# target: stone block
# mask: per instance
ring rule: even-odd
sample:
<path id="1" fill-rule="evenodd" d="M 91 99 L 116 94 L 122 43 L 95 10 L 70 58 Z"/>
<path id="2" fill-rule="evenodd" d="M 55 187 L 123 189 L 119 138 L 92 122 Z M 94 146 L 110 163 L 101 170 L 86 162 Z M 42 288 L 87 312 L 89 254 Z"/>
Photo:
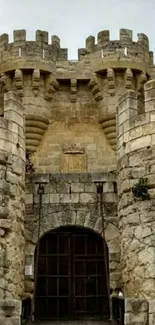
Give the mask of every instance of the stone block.
<path id="1" fill-rule="evenodd" d="M 151 136 L 149 135 L 147 136 L 145 136 L 132 140 L 130 144 L 131 146 L 131 151 L 132 151 L 143 148 L 149 146 L 151 146 Z"/>
<path id="2" fill-rule="evenodd" d="M 67 225 L 71 224 L 74 225 L 75 223 L 76 217 L 76 213 L 75 211 L 71 211 L 68 210 L 64 211 L 58 212 L 57 218 L 60 225 Z"/>
<path id="3" fill-rule="evenodd" d="M 0 189 L 1 191 L 2 189 L 5 194 L 9 194 L 10 186 L 10 184 L 7 184 L 9 183 L 4 180 L 0 180 Z"/>
<path id="4" fill-rule="evenodd" d="M 49 174 L 34 174 L 33 177 L 33 183 L 45 183 L 45 184 L 49 183 Z"/>
<path id="5" fill-rule="evenodd" d="M 70 191 L 71 185 L 67 183 L 63 182 L 58 182 L 57 185 L 57 193 L 65 194 L 70 193 Z"/>
<path id="6" fill-rule="evenodd" d="M 131 172 L 131 177 L 134 178 L 141 178 L 145 176 L 146 174 L 146 172 L 145 167 L 136 167 L 132 169 Z"/>
<path id="7" fill-rule="evenodd" d="M 85 183 L 84 186 L 84 192 L 89 193 L 97 193 L 97 189 L 95 183 Z"/>
<path id="8" fill-rule="evenodd" d="M 10 318 L 7 318 L 3 316 L 1 317 L 0 315 L 0 324 L 5 325 L 12 325 L 16 324 L 14 322 L 14 319 Z M 17 324 L 18 325 L 18 322 Z M 20 322 L 19 324 L 20 325 Z"/>
<path id="9" fill-rule="evenodd" d="M 5 219 L 5 217 L 6 219 L 9 213 L 8 208 L 6 207 L 0 206 L 0 219 L 3 218 Z"/>
<path id="10" fill-rule="evenodd" d="M 28 206 L 28 204 L 33 204 L 33 194 L 26 194 L 25 197 L 25 202 Z"/>
<path id="11" fill-rule="evenodd" d="M 151 300 L 149 302 L 149 313 L 155 313 L 155 299 Z"/>
<path id="12" fill-rule="evenodd" d="M 132 213 L 134 214 L 130 214 L 128 217 L 127 221 L 130 226 L 131 224 L 134 225 L 139 225 L 140 219 L 139 214 L 137 213 Z"/>
<path id="13" fill-rule="evenodd" d="M 77 211 L 76 222 L 77 225 L 84 225 L 87 214 L 87 212 L 85 211 Z"/>
<path id="14" fill-rule="evenodd" d="M 59 195 L 60 194 L 58 194 L 52 193 L 54 194 L 50 194 L 50 203 L 59 203 L 60 200 Z"/>
<path id="15" fill-rule="evenodd" d="M 155 325 L 155 313 L 151 313 L 153 314 L 149 314 L 149 325 Z"/>
<path id="16" fill-rule="evenodd" d="M 2 152 L 1 150 L 0 155 L 0 164 L 5 165 L 6 165 L 8 154 L 6 152 Z"/>
<path id="17" fill-rule="evenodd" d="M 90 151 L 95 151 L 96 152 L 97 147 L 96 143 L 91 143 L 87 145 L 87 150 Z"/>
<path id="18" fill-rule="evenodd" d="M 114 262 L 110 262 L 109 265 L 110 271 L 114 271 L 115 269 L 115 272 L 118 268 L 118 263 L 113 261 Z"/>
<path id="19" fill-rule="evenodd" d="M 80 193 L 80 202 L 83 203 L 92 203 L 96 201 L 97 199 L 97 195 L 93 193 Z"/>
<path id="20" fill-rule="evenodd" d="M 115 183 L 116 179 L 116 172 L 114 171 L 110 172 L 104 172 L 96 173 L 92 173 L 92 182 L 96 182 L 94 183 L 99 182 L 114 181 Z"/>
<path id="21" fill-rule="evenodd" d="M 145 278 L 148 279 L 150 278 L 155 279 L 155 270 L 154 265 L 152 266 L 153 265 L 148 265 L 145 271 Z M 149 242 L 150 244 L 150 239 Z"/>
<path id="22" fill-rule="evenodd" d="M 81 173 L 79 176 L 79 181 L 83 183 L 88 183 L 92 181 L 92 174 L 90 173 Z"/>
<path id="23" fill-rule="evenodd" d="M 10 229 L 11 227 L 11 221 L 6 219 L 0 219 L 0 228 L 6 229 Z"/>
<path id="24" fill-rule="evenodd" d="M 46 194 L 51 193 L 52 194 L 57 193 L 57 183 L 51 182 L 53 183 L 46 184 L 44 188 L 44 193 Z"/>
<path id="25" fill-rule="evenodd" d="M 79 194 L 77 193 L 72 193 L 71 196 L 71 203 L 79 203 Z"/>
<path id="26" fill-rule="evenodd" d="M 79 193 L 84 192 L 84 184 L 82 183 L 72 183 L 71 186 L 71 193 Z"/>
<path id="27" fill-rule="evenodd" d="M 120 252 L 119 251 L 113 252 L 115 251 L 109 253 L 109 257 L 110 261 L 114 261 L 119 262 L 120 260 Z"/>
<path id="28" fill-rule="evenodd" d="M 117 202 L 117 195 L 114 193 L 103 193 L 103 201 L 106 202 Z"/>
<path id="29" fill-rule="evenodd" d="M 71 203 L 72 202 L 71 199 L 71 195 L 69 194 L 60 194 L 60 203 Z"/>
<path id="30" fill-rule="evenodd" d="M 110 281 L 119 281 L 121 278 L 121 273 L 119 272 L 114 272 L 110 274 Z"/>
<path id="31" fill-rule="evenodd" d="M 45 204 L 46 204 L 50 203 L 50 195 L 48 194 L 43 194 L 42 199 L 42 203 Z"/>
<path id="32" fill-rule="evenodd" d="M 19 158 L 14 156 L 12 160 L 12 170 L 14 174 L 21 175 L 24 171 L 25 173 L 25 165 L 23 161 Z"/>
<path id="33" fill-rule="evenodd" d="M 106 193 L 113 193 L 114 191 L 114 183 L 112 182 L 105 182 L 103 185 L 103 192 Z"/>
<path id="34" fill-rule="evenodd" d="M 33 199 L 35 204 L 38 204 L 39 202 L 39 197 L 36 193 L 36 196 L 35 194 Z"/>
<path id="35" fill-rule="evenodd" d="M 140 313 L 136 315 L 132 313 L 126 313 L 124 318 L 125 324 L 126 325 L 148 325 L 148 317 L 147 313 Z"/>

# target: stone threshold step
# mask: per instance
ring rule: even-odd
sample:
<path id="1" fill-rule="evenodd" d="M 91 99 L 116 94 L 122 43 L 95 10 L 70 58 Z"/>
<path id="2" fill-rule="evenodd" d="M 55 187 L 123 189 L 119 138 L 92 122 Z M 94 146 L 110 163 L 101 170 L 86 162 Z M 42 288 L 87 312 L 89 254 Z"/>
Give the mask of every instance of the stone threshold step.
<path id="1" fill-rule="evenodd" d="M 96 321 L 82 320 L 80 321 L 54 321 L 50 322 L 52 321 L 46 322 L 32 322 L 27 325 L 112 325 L 112 322 L 110 321 Z"/>

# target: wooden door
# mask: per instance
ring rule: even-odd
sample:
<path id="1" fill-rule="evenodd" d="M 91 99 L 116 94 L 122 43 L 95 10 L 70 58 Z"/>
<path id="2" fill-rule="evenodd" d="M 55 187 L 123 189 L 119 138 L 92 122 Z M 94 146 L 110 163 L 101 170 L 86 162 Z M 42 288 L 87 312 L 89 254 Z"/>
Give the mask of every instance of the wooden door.
<path id="1" fill-rule="evenodd" d="M 37 277 L 37 284 L 35 302 L 35 320 L 73 319 L 92 318 L 98 316 L 104 318 L 109 317 L 109 304 L 107 290 L 105 263 L 105 258 L 103 242 L 102 238 L 94 233 L 80 228 L 73 227 L 67 228 L 63 227 L 56 231 L 50 232 L 43 237 L 40 241 L 40 247 L 38 268 Z"/>

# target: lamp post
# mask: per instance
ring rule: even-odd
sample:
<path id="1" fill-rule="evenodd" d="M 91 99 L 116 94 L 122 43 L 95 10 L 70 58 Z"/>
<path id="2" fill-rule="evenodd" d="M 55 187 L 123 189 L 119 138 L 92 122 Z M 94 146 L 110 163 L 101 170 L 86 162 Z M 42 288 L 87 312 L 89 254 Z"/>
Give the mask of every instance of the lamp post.
<path id="1" fill-rule="evenodd" d="M 38 224 L 37 239 L 36 252 L 35 259 L 34 276 L 34 283 L 33 298 L 32 315 L 32 316 L 34 322 L 35 305 L 35 298 L 37 285 L 37 281 L 38 265 L 39 260 L 40 244 L 40 236 L 41 230 L 42 212 L 42 202 L 44 191 L 44 187 L 46 183 L 47 182 L 36 182 L 35 184 L 39 185 L 38 186 L 37 193 L 39 196 L 39 213 Z"/>
<path id="2" fill-rule="evenodd" d="M 104 214 L 105 214 L 103 210 L 104 206 L 103 197 L 104 186 L 104 182 L 102 181 L 94 181 L 95 185 L 96 183 L 97 193 L 97 197 L 99 194 L 99 216 L 101 220 L 102 224 L 102 228 L 103 246 L 103 250 L 105 265 L 106 280 L 109 305 L 110 319 L 112 319 L 112 308 L 110 296 L 110 287 L 109 274 L 108 259 L 108 255 L 107 246 L 105 238 L 105 221 Z M 98 200 L 97 201 L 98 203 Z"/>

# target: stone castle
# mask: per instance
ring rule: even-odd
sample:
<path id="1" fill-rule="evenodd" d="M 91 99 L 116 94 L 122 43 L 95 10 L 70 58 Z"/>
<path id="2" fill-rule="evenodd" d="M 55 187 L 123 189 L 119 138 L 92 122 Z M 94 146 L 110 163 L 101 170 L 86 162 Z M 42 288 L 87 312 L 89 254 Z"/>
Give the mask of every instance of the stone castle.
<path id="1" fill-rule="evenodd" d="M 21 310 L 23 298 L 31 297 L 35 306 L 32 320 L 52 319 L 69 318 L 81 313 L 88 315 L 94 306 L 94 314 L 107 314 L 106 302 L 109 298 L 109 292 L 121 291 L 125 300 L 124 325 L 155 325 L 155 66 L 153 62 L 153 54 L 150 50 L 148 37 L 144 34 L 138 34 L 138 39 L 133 41 L 131 30 L 121 29 L 119 40 L 110 40 L 109 31 L 103 30 L 97 34 L 97 43 L 92 35 L 86 39 L 86 47 L 78 50 L 78 61 L 67 60 L 67 49 L 61 48 L 60 39 L 53 35 L 50 44 L 48 32 L 37 30 L 35 41 L 26 41 L 26 30 L 13 31 L 14 39 L 10 44 L 6 33 L 0 36 L 0 204 L 0 325 L 22 325 Z M 26 151 L 31 153 L 31 159 L 34 170 L 30 173 L 25 173 L 26 159 Z M 104 256 L 108 265 L 103 261 L 99 272 L 100 260 Z M 57 281 L 57 290 L 54 294 L 54 285 Z M 80 271 L 76 269 L 76 263 L 80 265 Z M 76 253 L 76 242 L 80 253 Z M 100 253 L 101 242 L 104 246 Z M 52 270 L 57 264 L 57 271 Z"/>

